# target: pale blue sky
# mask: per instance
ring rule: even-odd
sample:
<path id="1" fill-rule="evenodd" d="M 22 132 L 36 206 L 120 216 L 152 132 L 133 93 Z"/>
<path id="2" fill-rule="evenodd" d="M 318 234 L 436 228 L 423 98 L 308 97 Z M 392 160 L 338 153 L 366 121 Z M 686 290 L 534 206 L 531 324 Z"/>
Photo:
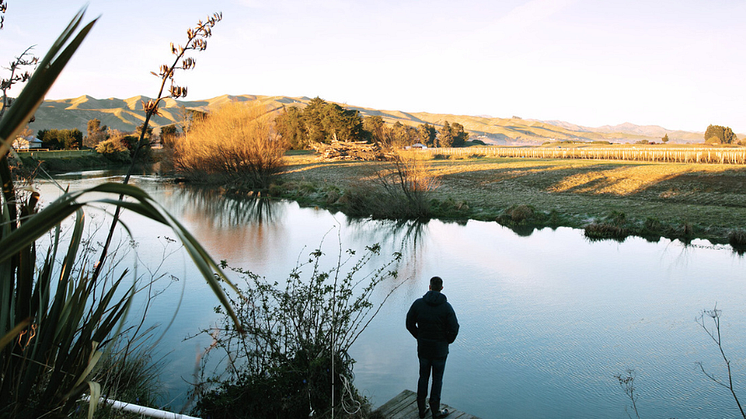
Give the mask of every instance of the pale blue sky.
<path id="1" fill-rule="evenodd" d="M 158 80 L 149 73 L 170 60 L 169 42 L 184 42 L 186 29 L 215 11 L 222 11 L 224 20 L 215 27 L 206 52 L 196 54 L 197 69 L 177 74 L 177 82 L 190 88 L 188 99 L 204 99 L 226 94 L 309 96 L 357 106 L 394 110 L 559 120 L 590 126 L 613 125 L 625 122 L 660 125 L 666 128 L 704 131 L 709 123 L 727 126 L 746 134 L 746 1 L 634 0 L 433 1 L 255 0 L 90 0 L 87 17 L 103 16 L 48 96 L 57 99 L 88 95 L 98 98 L 156 95 Z M 0 34 L 0 62 L 4 65 L 32 43 L 40 56 L 84 2 L 40 0 L 8 0 L 5 28 Z"/>

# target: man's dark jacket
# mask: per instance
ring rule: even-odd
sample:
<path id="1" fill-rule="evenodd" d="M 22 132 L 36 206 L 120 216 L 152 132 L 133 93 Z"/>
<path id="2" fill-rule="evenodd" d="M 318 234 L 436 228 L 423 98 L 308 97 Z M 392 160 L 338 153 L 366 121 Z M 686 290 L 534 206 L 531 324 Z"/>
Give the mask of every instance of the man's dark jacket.
<path id="1" fill-rule="evenodd" d="M 454 310 L 443 293 L 431 290 L 413 303 L 407 314 L 406 321 L 406 328 L 418 341 L 418 356 L 422 358 L 445 358 L 448 353 L 448 345 L 456 339 L 459 329 L 459 325 Z"/>

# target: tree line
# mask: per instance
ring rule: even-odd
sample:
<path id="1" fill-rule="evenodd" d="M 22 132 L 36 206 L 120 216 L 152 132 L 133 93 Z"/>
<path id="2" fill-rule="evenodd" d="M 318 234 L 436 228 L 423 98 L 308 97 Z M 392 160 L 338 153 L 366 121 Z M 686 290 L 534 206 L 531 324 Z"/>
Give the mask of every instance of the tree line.
<path id="1" fill-rule="evenodd" d="M 356 141 L 375 142 L 387 147 L 404 147 L 419 143 L 431 147 L 460 147 L 465 145 L 469 137 L 462 124 L 445 122 L 439 130 L 431 124 L 423 123 L 416 127 L 410 126 L 397 122 L 392 125 L 386 124 L 380 115 L 362 117 L 358 110 L 350 110 L 316 97 L 303 109 L 293 106 L 285 108 L 275 119 L 276 130 L 292 149 L 307 149 L 315 143 L 329 143 L 333 141 Z"/>
<path id="2" fill-rule="evenodd" d="M 706 130 L 704 135 L 705 143 L 710 144 L 738 144 L 739 142 L 737 137 L 734 133 L 730 127 L 725 127 L 717 125 L 709 125 Z"/>

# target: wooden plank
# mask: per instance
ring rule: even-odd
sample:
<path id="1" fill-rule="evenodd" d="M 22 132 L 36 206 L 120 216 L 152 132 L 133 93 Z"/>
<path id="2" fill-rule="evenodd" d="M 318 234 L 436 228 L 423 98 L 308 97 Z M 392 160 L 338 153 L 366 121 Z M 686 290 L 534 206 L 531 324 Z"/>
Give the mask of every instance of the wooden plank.
<path id="1" fill-rule="evenodd" d="M 402 414 L 402 412 L 413 409 L 410 405 L 414 404 L 414 411 L 417 411 L 416 402 L 416 394 L 409 390 L 405 390 L 379 408 L 378 411 L 382 413 L 386 417 L 395 417 Z"/>
<path id="2" fill-rule="evenodd" d="M 380 413 L 385 419 L 415 419 L 419 418 L 415 392 L 406 389 L 375 410 Z M 447 418 L 450 419 L 480 419 L 477 417 L 458 410 L 448 405 L 441 404 L 441 409 L 444 408 L 448 409 L 450 413 Z M 432 418 L 429 412 L 426 418 Z"/>

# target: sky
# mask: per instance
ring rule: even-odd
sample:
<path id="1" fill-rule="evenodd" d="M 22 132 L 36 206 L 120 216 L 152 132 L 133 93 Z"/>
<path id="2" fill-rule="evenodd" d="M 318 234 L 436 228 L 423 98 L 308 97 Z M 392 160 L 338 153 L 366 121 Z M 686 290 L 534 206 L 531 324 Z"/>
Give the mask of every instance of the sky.
<path id="1" fill-rule="evenodd" d="M 93 30 L 47 96 L 56 100 L 88 95 L 98 99 L 156 95 L 160 81 L 149 73 L 172 61 L 169 44 L 186 42 L 186 30 L 215 12 L 223 13 L 223 20 L 215 26 L 206 51 L 193 54 L 197 64 L 193 70 L 176 73 L 176 84 L 188 86 L 188 100 L 206 99 L 222 95 L 317 96 L 328 101 L 374 109 L 564 121 L 590 127 L 628 123 L 703 132 L 709 124 L 728 126 L 738 133 L 746 133 L 746 0 L 439 0 L 417 1 L 405 0 L 89 0 L 86 21 L 101 15 Z M 27 47 L 35 44 L 34 53 L 41 56 L 85 2 L 53 0 L 6 0 L 5 28 L 0 33 L 0 64 L 4 67 Z"/>

